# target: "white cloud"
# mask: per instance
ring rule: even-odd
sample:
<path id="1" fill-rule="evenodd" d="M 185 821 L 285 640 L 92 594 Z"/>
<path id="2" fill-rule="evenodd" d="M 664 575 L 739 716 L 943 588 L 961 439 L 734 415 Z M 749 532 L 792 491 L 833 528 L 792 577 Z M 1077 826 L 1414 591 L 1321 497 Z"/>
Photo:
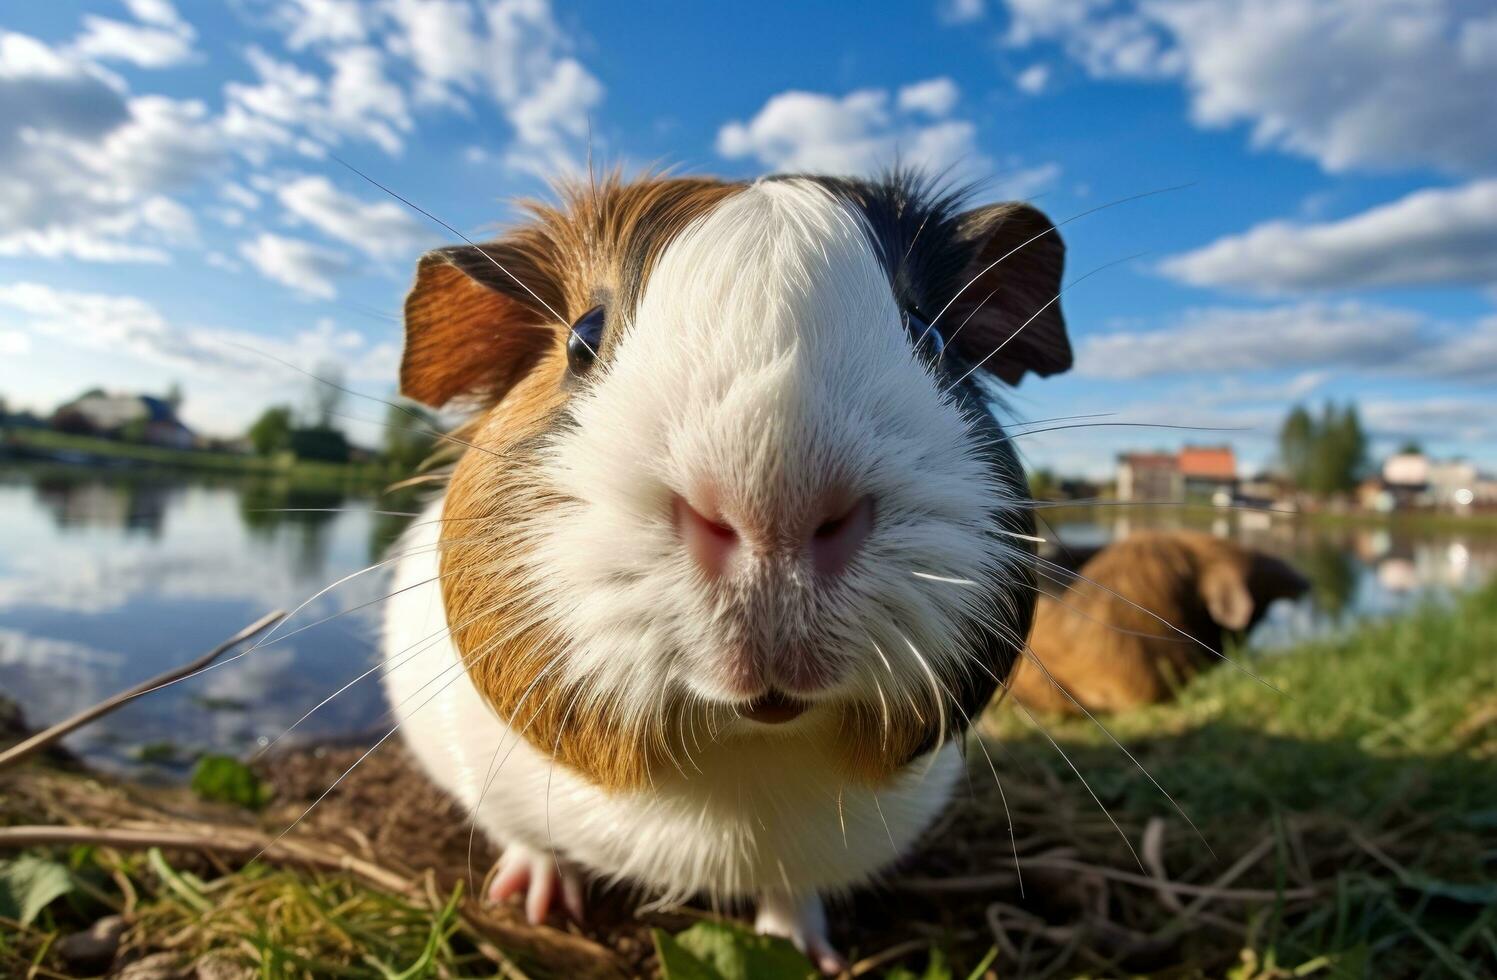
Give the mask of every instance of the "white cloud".
<path id="1" fill-rule="evenodd" d="M 951 78 L 942 76 L 907 85 L 899 89 L 897 97 L 897 106 L 903 112 L 922 112 L 932 117 L 939 118 L 947 116 L 955 107 L 960 97 L 959 88 Z"/>
<path id="2" fill-rule="evenodd" d="M 442 106 L 468 112 L 472 99 L 488 97 L 513 127 L 515 139 L 503 157 L 512 169 L 548 176 L 579 169 L 580 146 L 589 133 L 589 116 L 603 100 L 604 86 L 573 54 L 573 38 L 557 23 L 548 0 L 496 0 L 478 7 L 463 0 L 390 0 L 377 8 L 331 0 L 298 0 L 282 5 L 280 18 L 288 27 L 288 44 L 321 49 L 327 59 L 350 74 L 349 98 L 386 85 L 387 96 L 368 96 L 369 107 L 395 105 L 394 84 L 355 80 L 341 45 L 376 36 L 388 53 L 409 63 L 416 75 L 409 100 L 402 93 L 401 112 L 409 112 L 405 101 L 420 107 Z M 393 117 L 384 123 L 397 132 L 404 129 Z"/>
<path id="3" fill-rule="evenodd" d="M 409 60 L 423 77 L 417 91 L 417 99 L 438 104 L 463 104 L 454 90 L 471 91 L 484 72 L 483 39 L 475 25 L 473 7 L 464 0 L 391 0 L 388 9 L 397 26 L 388 40 L 392 50 Z"/>
<path id="4" fill-rule="evenodd" d="M 260 205 L 260 199 L 258 195 L 243 185 L 233 181 L 227 181 L 219 185 L 218 191 L 221 197 L 232 204 L 244 210 L 256 210 Z"/>
<path id="5" fill-rule="evenodd" d="M 900 161 L 941 173 L 949 168 L 969 176 L 980 175 L 991 163 L 977 151 L 974 124 L 960 119 L 924 120 L 933 102 L 955 101 L 956 88 L 947 78 L 907 86 L 896 101 L 886 89 L 860 89 L 841 96 L 794 90 L 773 95 L 750 121 L 731 121 L 719 129 L 716 150 L 729 159 L 751 158 L 770 170 L 865 174 Z M 918 111 L 911 111 L 910 104 L 918 104 Z"/>
<path id="6" fill-rule="evenodd" d="M 108 209 L 108 213 L 76 215 L 65 221 L 50 222 L 36 227 L 22 227 L 0 234 L 0 256 L 32 256 L 51 259 L 71 258 L 87 261 L 111 263 L 119 262 L 162 263 L 169 261 L 168 251 L 162 246 L 179 244 L 194 237 L 191 214 L 174 201 L 159 196 L 126 206 Z"/>
<path id="7" fill-rule="evenodd" d="M 1152 0 L 1120 4 L 1089 0 L 1006 0 L 1011 14 L 1010 45 L 1055 40 L 1094 77 L 1145 80 L 1179 79 L 1190 93 L 1192 118 L 1205 127 L 1248 123 L 1255 145 L 1283 149 L 1313 158 L 1330 172 L 1430 166 L 1457 173 L 1491 172 L 1497 161 L 1497 56 L 1497 16 L 1488 4 L 1463 0 L 1255 0 Z"/>
<path id="8" fill-rule="evenodd" d="M 1398 200 L 1341 220 L 1312 224 L 1272 221 L 1162 262 L 1164 274 L 1193 285 L 1224 286 L 1264 293 L 1396 286 L 1497 284 L 1497 178 L 1451 188 L 1421 190 Z"/>
<path id="9" fill-rule="evenodd" d="M 1466 323 L 1438 323 L 1415 311 L 1349 302 L 1334 303 L 1312 302 L 1261 308 L 1214 307 L 1189 310 L 1165 326 L 1150 330 L 1127 329 L 1086 336 L 1079 344 L 1075 371 L 1082 376 L 1122 380 L 1175 376 L 1219 376 L 1227 374 L 1291 370 L 1299 373 L 1284 384 L 1303 391 L 1297 394 L 1285 389 L 1273 397 L 1290 400 L 1321 386 L 1330 370 L 1355 372 L 1370 377 L 1497 385 L 1497 315 Z M 1239 392 L 1217 386 L 1221 398 L 1235 399 Z M 1253 390 L 1265 391 L 1260 380 L 1253 381 Z"/>
<path id="10" fill-rule="evenodd" d="M 1410 354 L 1406 369 L 1411 373 L 1437 378 L 1497 385 L 1497 316 L 1488 316 L 1469 329 L 1448 330 Z"/>
<path id="11" fill-rule="evenodd" d="M 304 132 L 320 143 L 337 144 L 347 137 L 373 142 L 390 155 L 403 150 L 403 135 L 414 127 L 402 89 L 387 78 L 383 53 L 369 45 L 340 49 L 329 56 L 333 74 L 326 79 L 277 58 L 253 46 L 245 54 L 259 80 L 256 84 L 232 82 L 225 86 L 226 106 L 224 128 L 243 150 L 262 153 L 269 147 L 300 148 L 303 152 L 318 153 L 315 144 L 299 143 L 298 133 Z"/>
<path id="12" fill-rule="evenodd" d="M 322 363 L 336 362 L 349 380 L 387 383 L 395 377 L 398 351 L 392 343 L 370 344 L 359 332 L 340 328 L 332 320 L 321 318 L 312 326 L 283 339 L 221 328 L 174 324 L 150 302 L 134 296 L 61 290 L 40 283 L 23 282 L 0 284 L 0 308 L 20 315 L 18 325 L 24 336 L 45 338 L 49 345 L 59 344 L 139 358 L 150 363 L 191 370 L 237 381 L 250 377 L 285 381 L 287 369 L 255 351 L 310 369 Z"/>
<path id="13" fill-rule="evenodd" d="M 1015 79 L 1015 85 L 1021 91 L 1027 94 L 1036 95 L 1042 93 L 1048 86 L 1051 71 L 1048 65 L 1040 63 L 1029 66 L 1018 74 Z"/>
<path id="14" fill-rule="evenodd" d="M 549 74 L 509 105 L 508 114 L 518 136 L 518 142 L 506 155 L 507 162 L 516 169 L 545 177 L 576 170 L 579 164 L 573 152 L 573 145 L 588 134 L 588 112 L 603 99 L 603 87 L 580 63 L 570 58 L 564 58 L 553 65 Z"/>
<path id="15" fill-rule="evenodd" d="M 215 250 L 211 250 L 204 254 L 204 262 L 210 266 L 228 272 L 237 273 L 243 270 L 242 264 L 223 253 Z"/>
<path id="16" fill-rule="evenodd" d="M 286 30 L 287 46 L 294 51 L 320 44 L 362 42 L 369 34 L 368 12 L 371 5 L 365 5 L 359 0 L 291 0 L 279 8 L 276 14 Z"/>
<path id="17" fill-rule="evenodd" d="M 1382 367 L 1419 349 L 1424 318 L 1414 313 L 1349 302 L 1335 304 L 1313 303 L 1257 309 L 1206 308 L 1188 311 L 1169 327 L 1146 331 L 1120 331 L 1088 336 L 1079 344 L 1076 371 L 1085 376 L 1119 379 L 1134 379 L 1158 376 L 1319 367 Z"/>
<path id="18" fill-rule="evenodd" d="M 285 184 L 278 192 L 278 200 L 288 212 L 333 238 L 351 245 L 376 258 L 414 258 L 413 253 L 431 240 L 432 236 L 425 224 L 403 206 L 393 201 L 368 202 L 340 191 L 324 176 L 304 176 Z"/>
<path id="19" fill-rule="evenodd" d="M 18 357 L 27 354 L 31 349 L 31 339 L 29 335 L 19 330 L 0 330 L 0 356 Z"/>
<path id="20" fill-rule="evenodd" d="M 949 24 L 958 24 L 974 22 L 983 18 L 985 14 L 985 0 L 938 0 L 937 7 L 937 16 L 941 22 Z"/>
<path id="21" fill-rule="evenodd" d="M 334 70 L 329 88 L 329 113 L 334 124 L 353 132 L 361 132 L 389 153 L 398 153 L 403 142 L 397 133 L 410 131 L 413 127 L 403 90 L 385 76 L 384 54 L 374 47 L 360 46 L 342 49 L 332 54 L 329 58 Z"/>
<path id="22" fill-rule="evenodd" d="M 229 128 L 254 148 L 293 146 L 298 131 L 326 144 L 345 136 L 371 140 L 390 153 L 399 153 L 412 126 L 412 109 L 443 107 L 469 113 L 472 99 L 488 97 L 514 129 L 514 140 L 503 155 L 511 169 L 547 176 L 579 169 L 580 146 L 589 133 L 589 116 L 603 100 L 604 87 L 573 54 L 574 40 L 557 22 L 548 0 L 497 0 L 476 6 L 466 0 L 391 0 L 377 5 L 345 0 L 285 0 L 274 11 L 290 49 L 316 51 L 331 68 L 330 78 L 274 59 L 261 49 L 249 53 L 260 82 L 257 86 L 230 84 Z M 387 55 L 408 63 L 414 78 L 387 66 Z"/>
<path id="23" fill-rule="evenodd" d="M 184 24 L 178 29 L 137 24 L 95 16 L 85 16 L 83 20 L 84 32 L 74 41 L 73 48 L 87 58 L 128 62 L 142 68 L 159 69 L 181 64 L 192 59 L 194 32 Z"/>
<path id="24" fill-rule="evenodd" d="M 162 261 L 167 247 L 195 240 L 191 215 L 169 195 L 191 187 L 221 164 L 224 156 L 218 130 L 202 103 L 151 95 L 131 96 L 122 81 L 71 51 L 53 48 L 26 35 L 0 31 L 0 254 L 69 257 L 98 261 Z"/>
<path id="25" fill-rule="evenodd" d="M 1362 421 L 1373 435 L 1390 440 L 1413 440 L 1451 445 L 1479 446 L 1497 443 L 1497 402 L 1486 399 L 1467 397 L 1438 397 L 1416 400 L 1371 399 L 1362 401 L 1358 406 Z"/>
<path id="26" fill-rule="evenodd" d="M 125 6 L 135 18 L 145 23 L 179 30 L 190 29 L 169 0 L 124 0 Z"/>
<path id="27" fill-rule="evenodd" d="M 265 277 L 286 286 L 309 298 L 331 300 L 338 294 L 334 279 L 350 271 L 351 263 L 346 255 L 308 241 L 262 232 L 257 238 L 240 244 L 239 254 Z"/>

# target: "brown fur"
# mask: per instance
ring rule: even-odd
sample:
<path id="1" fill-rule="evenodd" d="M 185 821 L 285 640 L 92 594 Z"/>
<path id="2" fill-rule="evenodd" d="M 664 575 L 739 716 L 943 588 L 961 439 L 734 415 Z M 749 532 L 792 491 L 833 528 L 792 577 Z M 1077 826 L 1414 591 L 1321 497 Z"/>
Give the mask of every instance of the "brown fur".
<path id="1" fill-rule="evenodd" d="M 1166 700 L 1188 679 L 1220 659 L 1204 648 L 1220 653 L 1228 635 L 1251 629 L 1274 599 L 1298 597 L 1307 588 L 1307 581 L 1284 561 L 1199 532 L 1143 532 L 1102 549 L 1082 567 L 1081 574 L 1098 585 L 1079 580 L 1057 597 L 1041 596 L 1027 653 L 1008 682 L 1011 693 L 1028 708 L 1078 714 L 1077 701 L 1089 711 L 1114 711 Z"/>
<path id="2" fill-rule="evenodd" d="M 612 177 L 600 186 L 576 186 L 565 191 L 566 209 L 530 204 L 533 221 L 495 244 L 442 250 L 425 258 L 407 305 L 408 335 L 403 390 L 436 405 L 461 395 L 493 400 L 490 408 L 461 431 L 476 448 L 463 454 L 450 481 L 442 540 L 443 591 L 456 645 L 475 684 L 503 718 L 538 748 L 611 790 L 640 788 L 673 752 L 664 733 L 678 730 L 672 718 L 662 718 L 657 733 L 628 728 L 605 708 L 573 711 L 579 692 L 563 683 L 554 661 L 558 651 L 552 625 L 535 619 L 520 558 L 526 548 L 522 524 L 555 505 L 534 482 L 536 442 L 555 425 L 567 399 L 565 346 L 570 323 L 605 296 L 621 296 L 650 266 L 672 234 L 734 189 L 712 181 L 648 181 L 625 185 Z M 494 254 L 535 296 L 480 254 Z M 441 356 L 440 345 L 463 339 L 454 334 L 472 334 L 471 339 Z M 568 321 L 559 322 L 541 307 L 541 301 Z M 452 368 L 472 356 L 478 367 Z"/>
<path id="3" fill-rule="evenodd" d="M 598 183 L 563 185 L 561 206 L 525 202 L 531 220 L 493 242 L 437 249 L 423 257 L 406 304 L 406 341 L 401 373 L 402 394 L 437 408 L 461 396 L 491 405 L 531 371 L 546 351 L 564 343 L 569 325 L 605 298 L 627 308 L 662 249 L 686 224 L 740 187 L 706 179 L 648 179 L 625 184 L 616 173 Z"/>

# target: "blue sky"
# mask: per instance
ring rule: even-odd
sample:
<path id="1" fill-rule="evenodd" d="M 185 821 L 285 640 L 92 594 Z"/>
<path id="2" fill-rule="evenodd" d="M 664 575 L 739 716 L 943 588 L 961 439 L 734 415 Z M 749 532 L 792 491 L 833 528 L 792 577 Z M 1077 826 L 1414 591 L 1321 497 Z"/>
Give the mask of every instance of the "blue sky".
<path id="1" fill-rule="evenodd" d="M 1183 184 L 1184 188 L 1116 206 L 1065 225 L 1071 277 L 1134 254 L 1065 295 L 1078 366 L 1069 376 L 1024 383 L 1013 400 L 1021 419 L 1112 411 L 1116 421 L 1224 426 L 1250 465 L 1267 459 L 1278 420 L 1292 401 L 1356 398 L 1382 450 L 1409 438 L 1497 469 L 1497 14 L 1487 0 L 992 0 L 870 5 L 854 19 L 842 4 L 632 5 L 521 0 L 238 0 L 228 3 L 102 2 L 9 5 L 0 16 L 0 395 L 43 410 L 90 384 L 139 390 L 184 385 L 187 421 L 209 432 L 238 431 L 271 399 L 298 399 L 306 381 L 246 347 L 313 369 L 335 360 L 356 388 L 388 396 L 398 354 L 400 301 L 419 251 L 452 238 L 341 167 L 336 154 L 473 236 L 506 219 L 512 196 L 545 192 L 545 177 L 575 170 L 587 156 L 633 169 L 656 162 L 738 178 L 776 170 L 872 171 L 895 156 L 987 180 L 984 197 L 1029 197 L 1058 221 L 1116 199 Z M 1024 440 L 1031 462 L 1102 473 L 1120 448 L 1179 445 L 1179 431 L 1116 428 L 1067 430 Z M 348 414 L 378 419 L 379 405 L 351 403 Z"/>

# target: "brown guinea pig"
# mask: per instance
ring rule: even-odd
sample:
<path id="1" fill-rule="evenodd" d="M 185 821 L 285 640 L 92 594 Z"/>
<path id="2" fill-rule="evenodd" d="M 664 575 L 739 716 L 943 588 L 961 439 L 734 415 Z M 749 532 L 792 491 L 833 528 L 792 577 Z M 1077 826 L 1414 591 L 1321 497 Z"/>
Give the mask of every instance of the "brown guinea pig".
<path id="1" fill-rule="evenodd" d="M 1010 693 L 1028 708 L 1050 712 L 1080 713 L 1080 705 L 1090 711 L 1115 711 L 1169 699 L 1178 686 L 1216 661 L 1229 634 L 1243 633 L 1255 625 L 1274 600 L 1301 596 L 1309 582 L 1285 561 L 1200 532 L 1147 530 L 1101 549 L 1085 562 L 1076 581 L 1066 591 L 1039 599 L 1028 652 L 1015 669 L 1008 683 Z"/>
<path id="2" fill-rule="evenodd" d="M 1072 358 L 1058 306 L 1064 250 L 1053 225 L 1033 207 L 1014 203 L 970 208 L 913 174 L 874 180 L 782 176 L 748 183 L 693 179 L 609 180 L 573 188 L 497 241 L 439 249 L 422 260 L 407 305 L 402 391 L 430 405 L 466 404 L 474 414 L 456 435 L 465 447 L 444 492 L 405 539 L 386 625 L 385 684 L 415 756 L 505 851 L 490 895 L 526 894 L 530 918 L 542 919 L 557 893 L 575 910 L 585 874 L 633 884 L 667 901 L 696 895 L 757 903 L 760 930 L 789 936 L 830 971 L 838 968 L 820 898 L 865 881 L 899 857 L 941 810 L 961 775 L 960 736 L 1008 673 L 1029 627 L 1034 603 L 1031 503 L 1018 457 L 995 417 L 994 387 L 1067 369 Z"/>

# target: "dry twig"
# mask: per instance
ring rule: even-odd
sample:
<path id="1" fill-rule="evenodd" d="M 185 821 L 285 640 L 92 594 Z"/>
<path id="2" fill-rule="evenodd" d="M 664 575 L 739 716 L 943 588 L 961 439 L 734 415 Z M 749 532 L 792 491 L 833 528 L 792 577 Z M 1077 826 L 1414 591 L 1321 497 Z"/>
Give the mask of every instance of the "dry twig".
<path id="1" fill-rule="evenodd" d="M 0 769 L 16 764 L 79 728 L 139 697 L 205 668 L 229 650 L 282 620 L 287 614 L 280 609 L 263 616 L 197 659 L 156 676 L 113 696 L 62 721 L 0 753 Z"/>

